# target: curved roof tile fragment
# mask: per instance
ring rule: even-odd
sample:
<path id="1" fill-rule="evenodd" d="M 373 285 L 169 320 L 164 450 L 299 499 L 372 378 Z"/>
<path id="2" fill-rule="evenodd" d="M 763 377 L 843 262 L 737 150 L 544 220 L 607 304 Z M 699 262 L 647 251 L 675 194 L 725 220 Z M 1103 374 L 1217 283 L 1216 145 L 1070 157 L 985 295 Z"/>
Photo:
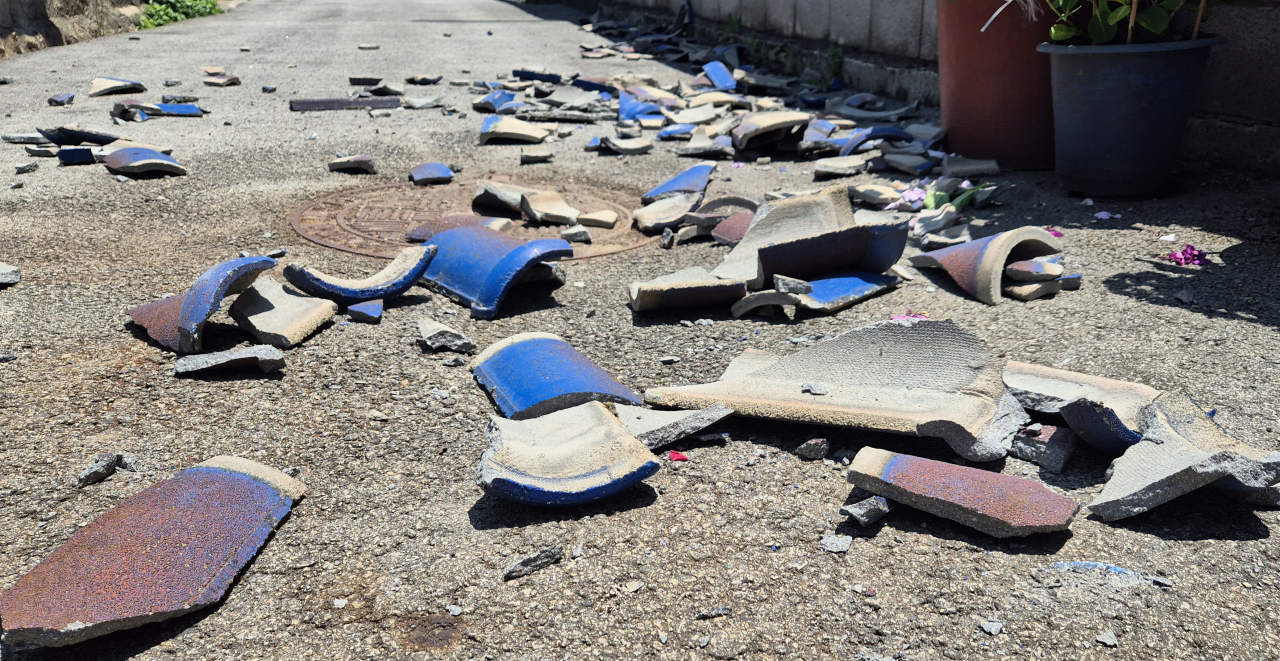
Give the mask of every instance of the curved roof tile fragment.
<path id="1" fill-rule="evenodd" d="M 641 398 L 559 337 L 546 333 L 522 333 L 494 343 L 475 358 L 470 365 L 476 379 L 492 397 L 503 415 L 515 421 L 536 417 L 592 401 L 600 401 L 640 405 Z"/>
<path id="2" fill-rule="evenodd" d="M 225 296 L 241 292 L 251 286 L 261 272 L 276 266 L 276 260 L 266 257 L 246 257 L 223 262 L 206 271 L 187 291 L 182 294 L 132 308 L 126 312 L 135 322 L 145 327 L 150 337 L 166 347 L 182 353 L 196 353 L 202 350 L 202 332 L 205 321 L 217 310 Z"/>
<path id="3" fill-rule="evenodd" d="M 295 287 L 309 295 L 334 301 L 343 306 L 348 306 L 376 299 L 386 300 L 402 295 L 422 277 L 436 253 L 436 246 L 427 245 L 404 249 L 387 267 L 375 274 L 361 279 L 349 279 L 332 276 L 296 263 L 289 264 L 283 271 L 284 278 Z"/>
<path id="4" fill-rule="evenodd" d="M 981 239 L 915 256 L 910 259 L 912 266 L 941 268 L 947 271 L 959 286 L 979 300 L 990 305 L 996 305 L 1003 301 L 1001 286 L 1007 262 L 1024 260 L 1057 253 L 1063 249 L 1062 243 L 1043 229 L 1035 227 L 1023 227 Z"/>
<path id="5" fill-rule="evenodd" d="M 424 277 L 434 283 L 448 294 L 470 305 L 474 317 L 485 319 L 493 318 L 511 286 L 517 283 L 526 272 L 544 262 L 573 256 L 573 248 L 568 242 L 558 239 L 542 239 L 526 242 L 520 239 L 486 227 L 461 227 L 436 234 L 429 242 L 437 247 L 437 252 L 426 270 Z"/>

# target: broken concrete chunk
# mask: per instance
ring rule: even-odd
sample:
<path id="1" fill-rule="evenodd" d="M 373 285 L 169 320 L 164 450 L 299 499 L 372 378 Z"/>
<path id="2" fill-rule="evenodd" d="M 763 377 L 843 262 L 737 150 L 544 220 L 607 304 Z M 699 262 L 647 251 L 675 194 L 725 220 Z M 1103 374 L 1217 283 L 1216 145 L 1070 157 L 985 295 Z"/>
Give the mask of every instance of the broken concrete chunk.
<path id="1" fill-rule="evenodd" d="M 561 231 L 561 239 L 573 243 L 582 243 L 589 244 L 593 241 L 590 232 L 587 228 L 579 224 L 573 224 Z"/>
<path id="2" fill-rule="evenodd" d="M 1069 428 L 1046 425 L 1036 423 L 1020 431 L 1014 438 L 1010 454 L 1026 461 L 1035 463 L 1052 473 L 1061 473 L 1065 463 L 1074 452 L 1078 439 L 1077 435 Z"/>
<path id="3" fill-rule="evenodd" d="M 649 191 L 642 196 L 642 202 L 647 205 L 666 198 L 684 195 L 697 194 L 700 200 L 716 167 L 716 163 L 701 163 L 687 169 Z"/>
<path id="4" fill-rule="evenodd" d="M 1006 264 L 1061 252 L 1062 243 L 1043 229 L 1035 227 L 1022 227 L 971 242 L 922 254 L 910 258 L 911 266 L 920 267 L 944 268 L 960 287 L 982 302 L 992 305 L 1002 303 L 1001 286 Z"/>
<path id="5" fill-rule="evenodd" d="M 730 304 L 746 295 L 747 290 L 745 281 L 719 279 L 700 267 L 691 267 L 645 282 L 632 282 L 629 287 L 629 304 L 633 310 L 638 312 L 651 310 L 693 307 L 712 307 Z"/>
<path id="6" fill-rule="evenodd" d="M 703 195 L 699 192 L 679 194 L 665 197 L 633 211 L 632 217 L 638 230 L 648 233 L 657 232 L 667 228 L 674 228 L 683 222 L 684 217 L 700 204 Z"/>
<path id="7" fill-rule="evenodd" d="M 723 115 L 723 111 L 712 105 L 703 105 L 698 107 L 672 112 L 664 110 L 665 123 L 677 125 L 704 125 L 713 123 Z"/>
<path id="8" fill-rule="evenodd" d="M 221 301 L 225 296 L 242 292 L 251 285 L 261 272 L 276 266 L 276 260 L 265 257 L 248 257 L 223 262 L 213 267 L 200 276 L 186 292 L 136 307 L 125 312 L 134 322 L 146 328 L 150 337 L 164 346 L 183 353 L 196 353 L 202 350 L 202 334 L 206 319 L 220 308 Z"/>
<path id="9" fill-rule="evenodd" d="M 542 142 L 550 133 L 550 132 L 535 125 L 509 116 L 485 117 L 480 137 L 480 144 L 484 145 L 494 140 L 510 140 L 523 142 L 536 143 Z"/>
<path id="10" fill-rule="evenodd" d="M 506 184 L 489 181 L 482 181 L 477 183 L 477 188 L 472 201 L 473 205 L 485 206 L 499 208 L 517 212 L 522 211 L 522 199 L 524 195 L 535 194 L 541 191 L 510 184 Z"/>
<path id="11" fill-rule="evenodd" d="M 107 95 L 145 92 L 146 88 L 143 83 L 114 78 L 107 78 L 94 78 L 91 82 L 91 87 L 89 92 L 89 96 L 94 97 Z"/>
<path id="12" fill-rule="evenodd" d="M 1055 493 L 1036 481 L 867 447 L 858 452 L 847 474 L 848 482 L 878 495 L 971 527 L 995 537 L 1012 537 L 1067 529 L 1080 506 L 1074 500 Z"/>
<path id="13" fill-rule="evenodd" d="M 182 176 L 187 174 L 187 169 L 172 157 L 151 149 L 136 147 L 111 150 L 103 159 L 103 163 L 112 171 L 116 173 L 132 175 L 141 174 L 162 174 Z"/>
<path id="14" fill-rule="evenodd" d="M 473 353 L 476 349 L 475 343 L 458 331 L 448 326 L 427 318 L 421 318 L 418 323 L 419 331 L 422 337 L 422 342 L 434 350 L 438 351 L 443 349 L 458 353 L 467 354 Z"/>
<path id="15" fill-rule="evenodd" d="M 578 216 L 578 223 L 585 226 L 592 227 L 598 227 L 606 229 L 613 229 L 618 221 L 618 215 L 615 211 L 609 210 L 603 210 L 594 212 L 582 214 Z"/>
<path id="16" fill-rule="evenodd" d="M 336 314 L 338 306 L 334 301 L 308 296 L 267 276 L 261 279 L 238 297 L 229 309 L 229 313 L 239 326 L 265 344 L 284 349 L 298 345 L 315 332 Z"/>
<path id="17" fill-rule="evenodd" d="M 155 484 L 120 503 L 78 531 L 0 596 L 0 617 L 4 621 L 3 643 L 18 649 L 66 646 L 110 633 L 176 617 L 217 603 L 231 586 L 240 570 L 250 561 L 306 489 L 304 484 L 278 471 L 237 457 L 216 457 Z"/>
<path id="18" fill-rule="evenodd" d="M 833 313 L 891 289 L 900 283 L 898 276 L 874 273 L 851 272 L 835 274 L 806 283 L 812 291 L 807 294 L 796 294 L 773 290 L 766 290 L 752 293 L 733 304 L 732 311 L 735 319 L 758 309 L 771 306 L 791 306 L 821 313 Z"/>
<path id="19" fill-rule="evenodd" d="M 8 286 L 20 283 L 21 279 L 21 273 L 19 268 L 0 262 L 0 285 Z"/>
<path id="20" fill-rule="evenodd" d="M 442 163 L 434 162 L 436 163 L 425 163 L 414 168 L 410 171 L 409 178 L 416 185 L 448 184 L 453 181 L 454 173 L 449 167 Z"/>
<path id="21" fill-rule="evenodd" d="M 612 408 L 623 425 L 642 443 L 651 450 L 656 450 L 702 430 L 732 414 L 733 410 L 721 404 L 716 404 L 704 409 L 689 411 L 662 411 L 615 403 Z"/>
<path id="22" fill-rule="evenodd" d="M 751 113 L 742 118 L 741 123 L 732 132 L 733 146 L 738 149 L 757 148 L 761 145 L 781 139 L 784 135 L 797 128 L 805 125 L 813 118 L 808 113 L 785 111 Z"/>
<path id="23" fill-rule="evenodd" d="M 403 249 L 388 266 L 374 275 L 359 279 L 339 278 L 293 262 L 282 271 L 285 279 L 296 288 L 309 295 L 333 301 L 344 307 L 375 299 L 389 300 L 405 293 L 422 277 L 436 252 L 436 247 L 428 245 Z"/>
<path id="24" fill-rule="evenodd" d="M 527 419 L 592 401 L 598 401 L 640 405 L 640 398 L 558 336 L 545 333 L 521 333 L 493 344 L 474 359 L 470 365 L 477 381 L 488 391 L 503 414 L 513 420 Z"/>
<path id="25" fill-rule="evenodd" d="M 487 227 L 459 227 L 434 235 L 430 241 L 439 249 L 423 277 L 451 298 L 470 305 L 472 316 L 484 319 L 495 317 L 501 304 L 511 287 L 539 270 L 544 263 L 573 256 L 573 246 L 560 239 L 540 239 L 527 242 Z"/>
<path id="26" fill-rule="evenodd" d="M 830 448 L 830 444 L 826 439 L 820 438 L 815 438 L 805 442 L 798 447 L 795 452 L 800 457 L 811 460 L 823 459 L 828 455 Z"/>
<path id="27" fill-rule="evenodd" d="M 872 496 L 841 508 L 840 512 L 854 519 L 859 525 L 864 527 L 872 525 L 882 519 L 892 508 L 892 502 L 881 496 Z M 868 493 L 864 490 L 858 489 L 862 493 Z"/>
<path id="28" fill-rule="evenodd" d="M 570 506 L 594 502 L 630 488 L 657 471 L 660 465 L 648 447 L 635 438 L 602 403 L 592 401 L 530 419 L 508 420 L 493 416 L 485 430 L 490 446 L 482 457 L 477 471 L 479 485 L 487 492 L 508 500 L 542 506 Z"/>
<path id="29" fill-rule="evenodd" d="M 116 472 L 118 459 L 116 453 L 104 453 L 96 455 L 87 468 L 78 475 L 77 481 L 79 489 L 105 480 Z"/>
<path id="30" fill-rule="evenodd" d="M 568 205 L 561 195 L 555 191 L 539 191 L 534 193 L 527 193 L 522 196 L 520 208 L 528 218 L 536 222 L 566 225 L 576 225 L 580 211 Z"/>
<path id="31" fill-rule="evenodd" d="M 942 166 L 944 175 L 948 177 L 969 178 L 978 176 L 999 174 L 1000 168 L 995 160 L 981 160 L 969 159 L 954 155 L 947 155 L 943 160 Z"/>
<path id="32" fill-rule="evenodd" d="M 654 405 L 681 408 L 699 408 L 722 402 L 744 416 L 892 432 L 944 439 L 956 452 L 973 461 L 991 461 L 1005 456 L 1017 431 L 1031 421 L 1001 383 L 1002 362 L 986 352 L 979 340 L 950 321 L 908 320 L 883 322 L 855 329 L 767 364 L 747 373 L 744 368 L 708 384 L 655 388 L 645 392 L 645 401 Z M 830 394 L 819 398 L 802 392 L 804 383 L 828 383 Z"/>
<path id="33" fill-rule="evenodd" d="M 1018 300 L 1029 301 L 1055 294 L 1061 291 L 1061 283 L 1055 280 L 1044 282 L 1036 282 L 1010 285 L 1002 288 L 1002 294 L 1006 297 Z"/>
<path id="34" fill-rule="evenodd" d="M 1063 291 L 1073 291 L 1078 290 L 1082 287 L 1083 278 L 1081 274 L 1068 274 L 1057 279 L 1060 284 Z"/>
<path id="35" fill-rule="evenodd" d="M 505 582 L 526 576 L 560 561 L 563 557 L 563 546 L 557 545 L 520 560 L 506 567 L 503 576 Z"/>
<path id="36" fill-rule="evenodd" d="M 346 310 L 347 314 L 351 321 L 360 323 L 377 324 L 381 321 L 384 311 L 384 304 L 382 299 L 374 299 L 354 304 L 347 306 Z"/>
<path id="37" fill-rule="evenodd" d="M 378 171 L 376 162 L 371 156 L 363 155 L 355 155 L 336 159 L 328 163 L 328 170 L 352 173 L 377 174 Z"/>
<path id="38" fill-rule="evenodd" d="M 1090 510 L 1104 520 L 1111 521 L 1141 513 L 1211 483 L 1224 488 L 1241 491 L 1266 489 L 1280 481 L 1280 452 L 1265 452 L 1232 438 L 1184 393 L 1162 393 L 1138 414 L 1143 432 L 1141 441 L 1130 447 L 1113 463 L 1110 477 L 1102 491 L 1089 506 Z"/>
<path id="39" fill-rule="evenodd" d="M 248 367 L 257 367 L 263 374 L 278 371 L 285 367 L 285 356 L 279 349 L 268 345 L 258 345 L 251 347 L 236 349 L 208 354 L 190 355 L 179 358 L 174 365 L 174 375 L 182 375 L 214 370 Z"/>
<path id="40" fill-rule="evenodd" d="M 1065 269 L 1061 264 L 1038 260 L 1023 260 L 1008 264 L 1005 268 L 1004 274 L 1013 280 L 1025 282 L 1038 282 L 1055 280 L 1063 274 Z"/>
<path id="41" fill-rule="evenodd" d="M 1009 360 L 1005 367 L 1003 380 L 1010 392 L 1025 409 L 1046 413 L 1059 413 L 1082 439 L 1095 448 L 1114 456 L 1119 455 L 1142 438 L 1139 412 L 1155 400 L 1160 391 L 1145 385 L 1094 376 Z"/>

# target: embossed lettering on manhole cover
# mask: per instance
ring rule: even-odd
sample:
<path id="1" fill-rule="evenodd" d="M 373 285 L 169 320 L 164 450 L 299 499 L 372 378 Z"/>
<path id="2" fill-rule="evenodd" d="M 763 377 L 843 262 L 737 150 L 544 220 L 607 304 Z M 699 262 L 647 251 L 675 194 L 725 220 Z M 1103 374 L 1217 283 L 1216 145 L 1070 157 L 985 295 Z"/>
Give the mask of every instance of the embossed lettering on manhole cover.
<path id="1" fill-rule="evenodd" d="M 316 243 L 344 251 L 392 259 L 404 248 L 416 244 L 405 240 L 405 234 L 424 223 L 453 215 L 503 216 L 512 219 L 516 225 L 508 233 L 523 239 L 558 238 L 564 226 L 526 222 L 518 213 L 485 207 L 473 207 L 471 202 L 478 182 L 472 180 L 440 186 L 416 186 L 407 183 L 369 187 L 343 191 L 315 200 L 290 214 L 291 225 L 302 236 Z M 631 209 L 640 206 L 638 197 L 619 191 L 607 191 L 582 184 L 554 184 L 532 180 L 493 177 L 493 181 L 546 190 L 560 190 L 567 203 L 584 213 L 606 210 L 617 212 L 620 219 L 613 230 L 591 226 L 592 244 L 574 243 L 574 260 L 624 251 L 657 240 L 631 229 Z"/>

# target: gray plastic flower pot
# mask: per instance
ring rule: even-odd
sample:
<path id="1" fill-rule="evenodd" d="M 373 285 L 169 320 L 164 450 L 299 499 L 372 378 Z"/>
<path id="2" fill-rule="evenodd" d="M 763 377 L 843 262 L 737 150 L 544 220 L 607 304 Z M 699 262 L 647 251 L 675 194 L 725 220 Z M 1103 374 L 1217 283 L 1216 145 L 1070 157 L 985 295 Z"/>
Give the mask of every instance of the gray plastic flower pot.
<path id="1" fill-rule="evenodd" d="M 1207 35 L 1195 40 L 1154 44 L 1090 46 L 1072 46 L 1043 43 L 1036 50 L 1050 54 L 1055 128 L 1057 180 L 1069 191 L 1097 198 L 1138 198 L 1158 196 L 1171 190 L 1173 168 L 1180 151 L 1182 138 L 1212 46 L 1227 43 L 1223 36 Z"/>

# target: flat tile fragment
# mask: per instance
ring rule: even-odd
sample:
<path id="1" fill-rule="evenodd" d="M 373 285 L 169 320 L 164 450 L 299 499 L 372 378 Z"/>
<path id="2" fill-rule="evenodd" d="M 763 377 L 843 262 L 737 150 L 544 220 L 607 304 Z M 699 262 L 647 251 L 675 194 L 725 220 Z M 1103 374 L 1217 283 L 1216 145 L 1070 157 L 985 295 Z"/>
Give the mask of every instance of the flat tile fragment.
<path id="1" fill-rule="evenodd" d="M 526 188 L 521 186 L 490 181 L 482 181 L 477 183 L 477 188 L 472 201 L 474 205 L 498 208 L 518 212 L 522 211 L 522 196 L 539 193 L 537 189 Z"/>
<path id="2" fill-rule="evenodd" d="M 139 82 L 113 78 L 102 77 L 92 79 L 90 90 L 88 95 L 94 97 L 107 95 L 146 92 L 146 86 Z"/>
<path id="3" fill-rule="evenodd" d="M 477 347 L 474 342 L 458 331 L 449 326 L 427 318 L 421 318 L 418 323 L 419 331 L 422 337 L 422 342 L 435 351 L 444 350 L 466 354 L 474 353 Z"/>
<path id="4" fill-rule="evenodd" d="M 703 194 L 709 183 L 710 178 L 716 167 L 716 163 L 700 163 L 685 170 L 647 192 L 642 197 L 642 202 L 647 205 L 664 198 L 690 194 Z"/>
<path id="5" fill-rule="evenodd" d="M 1035 463 L 1052 473 L 1061 473 L 1066 462 L 1072 455 L 1078 442 L 1078 436 L 1069 428 L 1036 423 L 1020 431 L 1014 438 L 1010 454 L 1026 461 Z"/>
<path id="6" fill-rule="evenodd" d="M 20 283 L 21 279 L 21 272 L 19 268 L 11 265 L 0 262 L 0 286 L 8 286 Z"/>
<path id="7" fill-rule="evenodd" d="M 283 274 L 286 280 L 297 289 L 309 295 L 333 301 L 343 306 L 349 306 L 376 299 L 389 300 L 402 295 L 421 279 L 436 253 L 435 246 L 426 245 L 403 249 L 392 262 L 379 272 L 364 278 L 352 279 L 333 276 L 293 262 L 284 269 Z"/>
<path id="8" fill-rule="evenodd" d="M 508 116 L 491 116 L 484 119 L 479 141 L 481 145 L 487 144 L 494 140 L 507 140 L 532 143 L 540 143 L 551 133 L 528 122 Z"/>
<path id="9" fill-rule="evenodd" d="M 348 305 L 346 309 L 346 313 L 351 320 L 359 323 L 378 324 L 382 319 L 384 311 L 384 304 L 382 299 L 378 298 L 359 303 Z"/>
<path id="10" fill-rule="evenodd" d="M 187 355 L 178 359 L 174 366 L 174 375 L 184 375 L 217 370 L 256 367 L 263 373 L 279 371 L 285 367 L 285 356 L 278 348 L 267 345 L 257 345 L 248 347 L 207 354 Z"/>
<path id="11" fill-rule="evenodd" d="M 901 281 L 897 276 L 874 273 L 851 272 L 834 274 L 807 282 L 809 293 L 791 293 L 774 290 L 765 290 L 754 292 L 734 303 L 731 311 L 736 319 L 764 307 L 775 306 L 793 306 L 800 309 L 829 314 L 848 307 L 893 288 Z"/>
<path id="12" fill-rule="evenodd" d="M 732 414 L 733 410 L 721 404 L 715 404 L 705 409 L 685 411 L 668 411 L 656 410 L 622 404 L 613 404 L 612 408 L 623 425 L 650 450 L 655 450 L 698 432 Z"/>
<path id="13" fill-rule="evenodd" d="M 473 359 L 470 366 L 477 380 L 489 393 L 505 417 L 515 420 L 525 420 L 593 401 L 638 405 L 642 402 L 638 396 L 558 336 L 546 333 L 521 333 L 495 343 Z"/>
<path id="14" fill-rule="evenodd" d="M 298 345 L 315 332 L 335 315 L 339 306 L 333 301 L 308 296 L 267 276 L 260 279 L 238 297 L 229 309 L 229 313 L 239 326 L 265 344 L 284 349 Z"/>
<path id="15" fill-rule="evenodd" d="M 674 228 L 682 222 L 685 216 L 698 206 L 702 199 L 702 194 L 698 192 L 681 194 L 665 197 L 633 211 L 632 217 L 637 229 L 643 232 L 659 232 L 667 228 Z"/>
<path id="16" fill-rule="evenodd" d="M 484 227 L 499 231 L 505 231 L 512 226 L 512 222 L 507 218 L 459 214 L 445 216 L 441 218 L 427 220 L 405 233 L 405 240 L 412 242 L 426 242 L 436 235 L 446 231 L 460 227 Z"/>
<path id="17" fill-rule="evenodd" d="M 104 157 L 103 162 L 108 168 L 114 172 L 131 175 L 144 174 L 162 174 L 182 176 L 187 174 L 187 169 L 172 157 L 151 149 L 136 147 L 131 147 L 112 151 Z"/>
<path id="18" fill-rule="evenodd" d="M 327 167 L 330 172 L 341 172 L 361 174 L 377 174 L 378 170 L 376 162 L 373 157 L 365 155 L 354 155 L 336 159 L 329 162 Z"/>
<path id="19" fill-rule="evenodd" d="M 746 281 L 719 279 L 701 267 L 690 267 L 646 282 L 632 282 L 628 289 L 630 307 L 637 312 L 662 309 L 697 307 L 712 307 L 730 305 L 747 294 Z"/>
<path id="20" fill-rule="evenodd" d="M 1005 385 L 1023 408 L 1039 412 L 1061 414 L 1073 430 L 1086 442 L 1094 448 L 1112 455 L 1119 455 L 1142 438 L 1139 413 L 1159 396 L 1160 391 L 1145 385 L 1014 361 L 1006 363 L 1003 379 Z"/>
<path id="21" fill-rule="evenodd" d="M 417 166 L 410 171 L 409 178 L 416 185 L 448 184 L 453 181 L 454 173 L 449 167 L 442 163 L 434 162 L 436 163 L 427 163 Z"/>
<path id="22" fill-rule="evenodd" d="M 180 472 L 123 501 L 74 534 L 0 596 L 0 616 L 4 623 L 3 642 L 16 648 L 66 646 L 109 633 L 175 617 L 216 604 L 306 489 L 305 485 L 273 469 L 238 458 L 219 457 Z"/>
<path id="23" fill-rule="evenodd" d="M 527 193 L 522 196 L 520 209 L 528 218 L 536 222 L 565 225 L 576 225 L 580 211 L 570 206 L 557 191 L 538 191 L 533 193 Z"/>
<path id="24" fill-rule="evenodd" d="M 400 99 L 393 97 L 344 97 L 328 99 L 294 99 L 290 101 L 290 110 L 298 112 L 361 109 L 393 109 L 401 106 Z"/>
<path id="25" fill-rule="evenodd" d="M 889 499 L 968 526 L 995 537 L 1019 537 L 1041 532 L 1066 530 L 1081 506 L 1070 498 L 1054 493 L 1037 481 L 866 447 L 859 451 L 850 466 L 846 477 L 851 484 Z"/>

